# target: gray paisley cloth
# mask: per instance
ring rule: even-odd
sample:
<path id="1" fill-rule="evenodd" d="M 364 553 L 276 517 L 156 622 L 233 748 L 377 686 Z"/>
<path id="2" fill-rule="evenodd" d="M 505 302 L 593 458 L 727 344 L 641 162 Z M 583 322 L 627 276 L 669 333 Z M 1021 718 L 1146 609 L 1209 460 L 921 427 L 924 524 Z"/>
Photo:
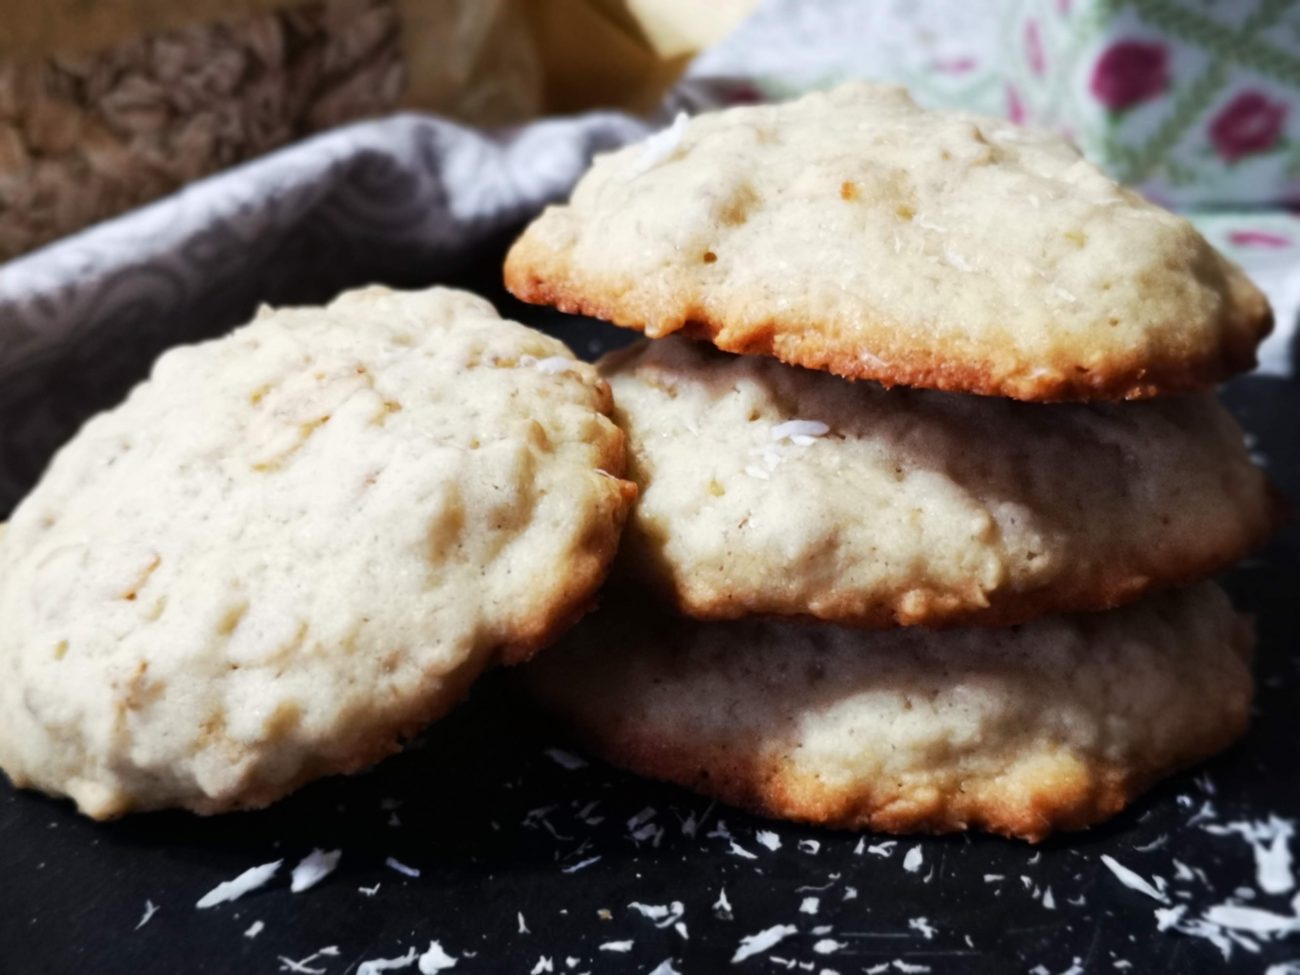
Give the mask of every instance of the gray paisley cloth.
<path id="1" fill-rule="evenodd" d="M 651 124 L 614 113 L 599 113 L 493 133 L 479 132 L 428 116 L 402 115 L 335 130 L 200 182 L 171 197 L 0 266 L 0 517 L 7 513 L 35 479 L 55 448 L 90 414 L 118 401 L 165 347 L 222 333 L 250 316 L 258 305 L 321 301 L 348 287 L 375 281 L 411 286 L 449 279 L 502 245 L 502 239 L 547 202 L 565 194 L 596 153 L 644 136 Z"/>

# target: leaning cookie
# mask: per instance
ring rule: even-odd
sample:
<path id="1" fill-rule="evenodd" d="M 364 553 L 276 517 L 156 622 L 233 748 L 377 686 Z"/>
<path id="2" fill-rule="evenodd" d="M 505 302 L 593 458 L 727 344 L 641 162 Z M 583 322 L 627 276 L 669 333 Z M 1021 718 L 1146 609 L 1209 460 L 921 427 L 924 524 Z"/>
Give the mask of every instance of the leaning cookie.
<path id="1" fill-rule="evenodd" d="M 508 288 L 524 300 L 591 315 L 659 337 L 680 330 L 733 352 L 767 354 L 798 365 L 894 384 L 1040 400 L 1136 398 L 1205 387 L 1254 364 L 1256 348 L 1273 323 L 1266 299 L 1237 266 L 1216 252 L 1189 223 L 1115 183 L 1059 136 L 1020 128 L 1002 120 L 919 108 L 902 89 L 856 83 L 780 105 L 739 107 L 707 115 L 597 160 L 565 205 L 550 207 L 529 227 L 507 257 L 505 273 Z"/>
<path id="2" fill-rule="evenodd" d="M 628 434 L 630 474 L 641 490 L 617 563 L 619 575 L 655 592 L 692 617 L 721 620 L 752 614 L 807 616 L 858 626 L 970 623 L 1002 626 L 1050 613 L 1108 608 L 1133 599 L 1148 590 L 1201 578 L 1233 563 L 1268 536 L 1279 507 L 1264 475 L 1250 462 L 1240 428 L 1211 394 L 1193 394 L 1125 404 L 1032 404 L 924 390 L 891 390 L 761 358 L 732 356 L 679 336 L 616 352 L 599 364 L 615 393 L 615 418 Z"/>
<path id="3" fill-rule="evenodd" d="M 1215 585 L 1206 583 L 1104 613 L 1048 618 L 1013 629 L 855 631 L 838 627 L 764 622 L 701 623 L 648 615 L 629 604 L 611 604 L 583 623 L 559 646 L 525 668 L 524 677 L 536 697 L 596 753 L 638 774 L 674 782 L 726 802 L 778 818 L 891 832 L 982 830 L 1038 841 L 1057 830 L 1081 828 L 1111 817 L 1157 779 L 1218 752 L 1244 732 L 1254 687 L 1249 668 L 1251 631 Z"/>
<path id="4" fill-rule="evenodd" d="M 607 385 L 558 341 L 498 317 L 487 301 L 445 289 L 406 293 L 373 288 L 346 294 L 326 307 L 266 311 L 227 338 L 167 353 L 124 404 L 86 424 L 12 516 L 0 555 L 0 765 L 16 784 L 70 797 L 91 817 L 179 805 L 202 813 L 261 806 L 320 775 L 358 770 L 398 748 L 402 739 L 448 710 L 485 666 L 520 661 L 551 641 L 586 610 L 611 561 L 634 488 L 623 479 L 623 435 L 608 418 Z"/>

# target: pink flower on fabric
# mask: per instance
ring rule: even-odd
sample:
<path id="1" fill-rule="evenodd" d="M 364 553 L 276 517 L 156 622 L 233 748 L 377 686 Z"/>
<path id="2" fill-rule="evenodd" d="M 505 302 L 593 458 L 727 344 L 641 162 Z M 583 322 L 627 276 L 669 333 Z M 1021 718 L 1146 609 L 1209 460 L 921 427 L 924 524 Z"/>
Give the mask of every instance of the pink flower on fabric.
<path id="1" fill-rule="evenodd" d="M 1169 85 L 1168 56 L 1165 46 L 1155 43 L 1132 41 L 1121 41 L 1109 47 L 1098 60 L 1094 68 L 1090 86 L 1093 95 L 1105 106 L 1113 111 L 1122 112 L 1138 104 L 1161 95 Z"/>
<path id="2" fill-rule="evenodd" d="M 1071 0 L 1057 0 L 1057 9 L 1059 14 L 1063 16 L 1068 16 L 1071 10 Z"/>
<path id="3" fill-rule="evenodd" d="M 1031 71 L 1038 76 L 1043 76 L 1046 68 L 1046 60 L 1038 22 L 1031 18 L 1025 25 L 1025 43 L 1027 60 Z"/>
<path id="4" fill-rule="evenodd" d="M 1245 247 L 1260 247 L 1280 249 L 1290 247 L 1293 243 L 1292 239 L 1284 235 L 1265 231 L 1235 231 L 1228 234 L 1229 241 L 1234 245 Z"/>
<path id="5" fill-rule="evenodd" d="M 937 61 L 934 66 L 940 72 L 957 75 L 968 73 L 978 67 L 975 59 L 971 57 L 958 57 L 950 59 Z"/>
<path id="6" fill-rule="evenodd" d="M 1008 85 L 1006 89 L 1007 101 L 1007 116 L 1010 121 L 1016 124 L 1023 124 L 1026 120 L 1026 112 L 1024 104 L 1016 88 Z"/>
<path id="7" fill-rule="evenodd" d="M 1231 164 L 1246 156 L 1269 151 L 1274 148 L 1280 138 L 1287 114 L 1287 104 L 1271 100 L 1259 92 L 1247 91 L 1239 94 L 1216 114 L 1210 125 L 1209 133 L 1212 144 L 1221 157 Z"/>

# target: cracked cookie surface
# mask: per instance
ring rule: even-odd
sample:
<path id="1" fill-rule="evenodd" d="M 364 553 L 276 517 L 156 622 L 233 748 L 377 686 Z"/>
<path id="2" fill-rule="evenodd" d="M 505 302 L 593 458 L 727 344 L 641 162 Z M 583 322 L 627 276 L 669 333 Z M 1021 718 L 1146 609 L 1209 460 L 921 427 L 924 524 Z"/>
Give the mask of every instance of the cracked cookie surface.
<path id="1" fill-rule="evenodd" d="M 734 353 L 771 355 L 785 362 L 885 383 L 1039 400 L 1122 399 L 1203 388 L 1255 364 L 1255 349 L 1272 326 L 1267 300 L 1236 265 L 1218 253 L 1187 221 L 1122 188 L 1057 135 L 1020 128 L 1004 120 L 922 109 L 900 88 L 855 83 L 781 104 L 740 107 L 696 117 L 683 126 L 597 159 L 565 205 L 551 206 L 531 224 L 507 256 L 506 285 L 521 299 L 594 316 L 659 337 L 681 330 Z"/>
<path id="2" fill-rule="evenodd" d="M 264 805 L 313 777 L 364 768 L 454 705 L 485 666 L 527 659 L 585 612 L 611 561 L 634 488 L 623 479 L 624 437 L 609 419 L 609 387 L 557 340 L 500 317 L 486 300 L 445 288 L 413 293 L 371 288 L 345 294 L 324 308 L 264 309 L 252 323 L 221 339 L 168 352 L 122 405 L 91 420 L 61 452 L 9 522 L 0 550 L 0 762 L 15 784 L 72 797 L 86 814 L 102 819 L 133 810 L 180 806 L 204 813 Z"/>
<path id="3" fill-rule="evenodd" d="M 732 356 L 675 335 L 612 354 L 599 364 L 615 396 L 614 417 L 628 434 L 630 474 L 641 490 L 616 563 L 619 575 L 655 591 L 687 615 L 716 620 L 754 614 L 810 617 L 867 627 L 969 623 L 1007 625 L 1049 613 L 1101 609 L 1130 601 L 1146 591 L 1193 580 L 1221 570 L 1264 541 L 1278 520 L 1278 502 L 1244 447 L 1242 430 L 1210 393 L 1121 404 L 1033 404 L 925 390 L 889 389 L 756 357 Z"/>
<path id="4" fill-rule="evenodd" d="M 1253 692 L 1250 627 L 1215 584 L 1202 583 L 1107 612 L 1051 617 L 1010 629 L 856 631 L 824 624 L 789 624 L 755 620 L 707 624 L 650 614 L 633 598 L 611 599 L 552 650 L 524 669 L 523 677 L 538 700 L 594 752 L 621 766 L 775 818 L 902 833 L 979 829 L 1032 840 L 1106 820 L 1158 779 L 1224 748 L 1246 730 Z"/>

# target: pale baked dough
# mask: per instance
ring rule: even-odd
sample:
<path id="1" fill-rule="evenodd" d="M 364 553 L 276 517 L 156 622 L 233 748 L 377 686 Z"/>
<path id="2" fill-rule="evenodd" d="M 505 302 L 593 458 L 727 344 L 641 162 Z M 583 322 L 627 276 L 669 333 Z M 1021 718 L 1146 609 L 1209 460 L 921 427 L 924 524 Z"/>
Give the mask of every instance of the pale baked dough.
<path id="1" fill-rule="evenodd" d="M 593 750 L 618 765 L 773 817 L 893 832 L 981 829 L 1037 841 L 1056 830 L 1084 827 L 1112 816 L 1155 780 L 1227 747 L 1247 726 L 1253 686 L 1249 667 L 1251 630 L 1215 585 L 1204 583 L 1104 613 L 1048 618 L 1012 629 L 866 631 L 757 621 L 702 623 L 649 615 L 632 601 L 606 606 L 523 672 L 535 695 Z"/>
<path id="2" fill-rule="evenodd" d="M 608 418 L 608 386 L 558 341 L 501 318 L 482 298 L 446 289 L 404 293 L 374 288 L 346 294 L 325 308 L 269 310 L 226 338 L 166 353 L 123 405 L 88 422 L 10 519 L 0 551 L 0 762 L 15 784 L 70 796 L 93 818 L 175 805 L 205 813 L 263 805 L 315 776 L 357 770 L 397 748 L 401 739 L 450 708 L 484 666 L 526 658 L 582 614 L 607 570 L 634 488 L 623 480 L 623 436 Z"/>
<path id="3" fill-rule="evenodd" d="M 529 227 L 507 256 L 507 286 L 522 299 L 592 315 L 659 337 L 682 329 L 732 352 L 759 353 L 852 378 L 1034 400 L 1142 397 L 1206 386 L 1254 364 L 1256 347 L 1272 325 L 1267 301 L 1237 266 L 1217 253 L 1189 223 L 1119 186 L 1059 137 L 991 118 L 923 110 L 900 88 L 855 83 L 783 104 L 741 107 L 697 117 L 680 130 L 599 158 L 565 205 L 550 207 Z"/>
<path id="4" fill-rule="evenodd" d="M 1004 625 L 1047 613 L 1113 607 L 1152 588 L 1206 576 L 1234 562 L 1268 536 L 1278 508 L 1264 475 L 1250 462 L 1239 426 L 1210 393 L 1121 404 L 1037 404 L 924 390 L 889 390 L 761 358 L 733 356 L 678 336 L 610 355 L 600 364 L 615 393 L 615 418 L 629 435 L 629 474 L 641 490 L 617 563 L 619 573 L 660 593 L 690 616 L 720 619 L 752 614 L 803 615 L 866 627 L 961 622 Z"/>

